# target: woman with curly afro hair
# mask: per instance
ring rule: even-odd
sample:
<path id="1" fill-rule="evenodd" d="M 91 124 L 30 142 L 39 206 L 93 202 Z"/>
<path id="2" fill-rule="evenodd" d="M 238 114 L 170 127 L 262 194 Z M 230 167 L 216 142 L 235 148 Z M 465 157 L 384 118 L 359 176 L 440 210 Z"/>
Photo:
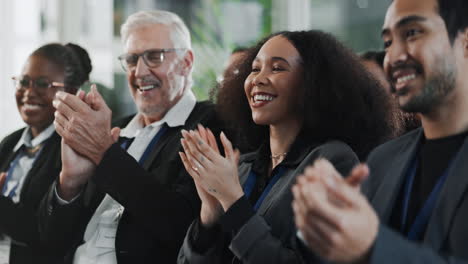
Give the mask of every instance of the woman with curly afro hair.
<path id="1" fill-rule="evenodd" d="M 379 84 L 366 73 L 358 58 L 329 34 L 318 31 L 301 31 L 297 32 L 282 32 L 271 35 L 249 50 L 245 60 L 240 67 L 238 74 L 224 80 L 220 88 L 217 102 L 220 113 L 233 128 L 241 131 L 241 139 L 256 151 L 239 157 L 239 153 L 224 134 L 219 135 L 225 152 L 223 156 L 218 148 L 215 137 L 210 131 L 200 126 L 197 131 L 184 131 L 182 142 L 184 149 L 181 158 L 187 170 L 194 180 L 202 205 L 199 218 L 192 223 L 179 255 L 179 263 L 303 263 L 307 261 L 301 253 L 301 242 L 297 239 L 291 204 L 291 187 L 304 168 L 318 159 L 328 159 L 344 176 L 376 146 L 394 136 L 397 121 L 393 117 L 393 107 L 383 89 L 375 89 Z"/>

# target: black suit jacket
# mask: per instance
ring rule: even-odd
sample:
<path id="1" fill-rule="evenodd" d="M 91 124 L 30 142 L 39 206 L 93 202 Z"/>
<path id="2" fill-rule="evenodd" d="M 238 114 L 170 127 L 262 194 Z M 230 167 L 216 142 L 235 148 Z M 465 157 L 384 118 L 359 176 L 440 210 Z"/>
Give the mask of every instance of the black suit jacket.
<path id="1" fill-rule="evenodd" d="M 389 224 L 392 211 L 396 204 L 397 197 L 402 185 L 411 161 L 415 155 L 423 135 L 422 129 L 418 129 L 399 138 L 389 142 L 377 148 L 370 155 L 368 161 L 371 174 L 363 186 L 363 191 L 366 195 L 379 216 L 381 221 L 378 234 L 371 255 L 371 263 L 468 263 L 468 138 L 462 145 L 458 156 L 455 160 L 439 196 L 426 230 L 422 244 L 410 242 L 401 235 L 385 226 Z"/>
<path id="2" fill-rule="evenodd" d="M 10 251 L 10 264 L 28 263 L 53 263 L 55 258 L 52 250 L 48 250 L 40 244 L 37 219 L 37 211 L 40 201 L 47 191 L 52 183 L 58 176 L 61 168 L 60 153 L 60 136 L 55 132 L 46 142 L 42 150 L 33 166 L 26 176 L 20 195 L 20 199 L 19 203 L 15 203 L 10 199 L 4 196 L 0 195 L 0 232 L 9 236 L 13 239 Z M 8 170 L 10 164 L 17 154 L 13 149 L 20 139 L 24 128 L 14 132 L 5 138 L 0 144 L 0 171 L 4 172 Z"/>
<path id="3" fill-rule="evenodd" d="M 105 154 L 95 173 L 80 198 L 68 205 L 62 206 L 56 203 L 54 196 L 54 185 L 41 206 L 41 236 L 49 243 L 55 246 L 62 252 L 67 252 L 69 256 L 67 262 L 70 262 L 76 249 L 83 241 L 84 232 L 90 219 L 106 193 L 107 193 L 126 208 L 118 226 L 115 245 L 118 263 L 175 263 L 178 250 L 183 240 L 187 227 L 200 212 L 200 201 L 191 178 L 185 170 L 179 156 L 178 152 L 182 150 L 180 142 L 182 129 L 195 129 L 199 123 L 212 129 L 214 133 L 219 133 L 221 126 L 215 113 L 213 105 L 206 102 L 196 104 L 184 126 L 169 128 L 160 139 L 142 166 L 117 144 L 113 145 Z"/>

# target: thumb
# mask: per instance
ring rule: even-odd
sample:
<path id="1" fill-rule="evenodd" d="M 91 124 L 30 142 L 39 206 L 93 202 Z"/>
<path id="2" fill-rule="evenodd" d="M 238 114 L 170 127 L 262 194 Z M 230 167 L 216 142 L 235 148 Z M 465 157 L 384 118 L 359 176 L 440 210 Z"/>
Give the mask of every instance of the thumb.
<path id="1" fill-rule="evenodd" d="M 114 142 L 117 142 L 118 138 L 119 138 L 120 132 L 121 129 L 119 127 L 115 127 L 111 129 L 111 135 Z"/>
<path id="2" fill-rule="evenodd" d="M 350 186 L 358 190 L 360 190 L 361 185 L 364 180 L 369 176 L 369 169 L 367 165 L 365 164 L 360 164 L 353 168 L 353 169 L 346 179 L 345 180 Z"/>
<path id="3" fill-rule="evenodd" d="M 240 156 L 240 152 L 239 149 L 236 148 L 234 151 L 234 155 L 233 159 L 236 165 L 240 164 L 239 163 Z"/>
<path id="4" fill-rule="evenodd" d="M 117 142 L 118 138 L 119 138 L 121 129 L 119 127 L 115 127 L 111 129 L 111 135 L 114 142 Z"/>
<path id="5" fill-rule="evenodd" d="M 96 84 L 94 84 L 91 86 L 91 90 L 89 94 L 91 98 L 90 99 L 91 105 L 94 111 L 95 110 L 100 110 L 104 107 L 108 107 L 107 106 L 103 98 L 99 92 L 98 92 Z"/>
<path id="6" fill-rule="evenodd" d="M 79 98 L 83 101 L 85 101 L 85 98 L 86 94 L 83 90 L 79 89 L 76 94 L 77 97 Z"/>

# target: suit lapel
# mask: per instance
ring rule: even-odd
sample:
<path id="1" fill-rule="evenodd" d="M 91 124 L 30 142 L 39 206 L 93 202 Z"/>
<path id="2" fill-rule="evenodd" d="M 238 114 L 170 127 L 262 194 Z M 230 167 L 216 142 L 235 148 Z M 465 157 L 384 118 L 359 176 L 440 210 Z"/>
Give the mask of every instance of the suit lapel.
<path id="1" fill-rule="evenodd" d="M 259 215 L 264 215 L 268 210 L 275 202 L 276 200 L 280 198 L 285 198 L 282 194 L 283 192 L 288 190 L 291 186 L 292 176 L 297 175 L 295 170 L 293 171 L 286 171 L 285 174 L 280 177 L 276 183 L 271 189 L 260 206 L 258 210 Z"/>
<path id="2" fill-rule="evenodd" d="M 272 188 L 265 198 L 258 211 L 260 215 L 264 215 L 269 209 L 279 198 L 283 199 L 284 197 L 283 193 L 290 191 L 291 187 L 295 180 L 295 177 L 302 173 L 305 167 L 313 162 L 317 157 L 317 151 L 313 151 L 308 154 L 294 170 L 288 170 L 288 167 L 282 176 L 281 176 L 277 182 Z M 316 145 L 312 145 L 307 149 L 313 149 Z"/>
<path id="3" fill-rule="evenodd" d="M 32 167 L 27 174 L 21 189 L 20 199 L 24 200 L 26 195 L 31 197 L 36 191 L 43 190 L 39 185 L 45 183 L 44 179 L 40 179 L 41 172 L 42 170 L 49 169 L 49 170 L 53 168 L 53 166 L 60 166 L 60 164 L 55 164 L 55 156 L 53 156 L 51 152 L 52 152 L 55 146 L 60 144 L 60 138 L 56 132 L 50 137 L 52 138 L 47 139 L 46 143 L 43 147 L 42 151 L 34 162 Z M 50 173 L 54 173 L 51 170 Z M 39 179 L 38 183 L 36 179 Z M 30 188 L 31 185 L 34 188 Z"/>
<path id="4" fill-rule="evenodd" d="M 11 152 L 7 154 L 6 162 L 3 163 L 0 169 L 0 172 L 5 172 L 9 169 L 10 165 L 17 153 L 17 151 L 15 152 L 11 151 Z"/>
<path id="5" fill-rule="evenodd" d="M 392 163 L 387 165 L 388 171 L 383 177 L 383 179 L 374 196 L 371 201 L 371 203 L 384 224 L 388 223 L 392 210 L 395 206 L 395 202 L 401 188 L 401 185 L 405 176 L 418 148 L 422 135 L 422 129 L 419 132 L 414 135 L 410 141 L 405 143 L 400 149 L 400 153 L 395 153 L 396 157 L 393 159 Z"/>
<path id="6" fill-rule="evenodd" d="M 449 173 L 445 183 L 437 200 L 436 205 L 429 221 L 424 241 L 432 246 L 435 250 L 440 250 L 447 237 L 450 230 L 451 224 L 454 217 L 460 204 L 465 197 L 465 193 L 468 187 L 468 177 L 466 177 L 466 173 L 468 173 L 468 164 L 466 161 L 466 157 L 468 157 L 468 138 L 466 138 L 461 148 L 448 173 Z"/>
<path id="7" fill-rule="evenodd" d="M 181 127 L 168 127 L 167 129 L 155 145 L 155 146 L 148 156 L 144 162 L 142 167 L 146 170 L 148 170 L 151 165 L 152 165 L 154 160 L 159 154 L 165 145 L 175 136 L 179 134 L 180 136 L 180 133 Z"/>

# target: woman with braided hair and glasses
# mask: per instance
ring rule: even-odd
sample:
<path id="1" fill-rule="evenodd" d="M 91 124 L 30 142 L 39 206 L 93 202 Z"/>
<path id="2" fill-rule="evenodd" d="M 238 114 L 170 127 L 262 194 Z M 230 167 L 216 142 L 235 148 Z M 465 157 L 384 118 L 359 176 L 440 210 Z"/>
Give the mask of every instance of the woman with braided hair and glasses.
<path id="1" fill-rule="evenodd" d="M 74 93 L 89 79 L 89 74 L 92 69 L 91 62 L 87 52 L 81 47 L 71 43 L 64 45 L 56 43 L 51 43 L 36 49 L 27 59 L 19 76 L 12 77 L 14 85 L 18 112 L 27 126 L 5 137 L 0 143 L 0 259 L 0 263 L 20 264 L 25 263 L 53 263 L 59 260 L 61 256 L 55 256 L 53 249 L 49 249 L 40 243 L 36 211 L 41 200 L 52 183 L 58 176 L 61 169 L 60 152 L 60 137 L 55 131 L 53 123 L 55 110 L 52 104 L 55 94 L 58 90 Z"/>

